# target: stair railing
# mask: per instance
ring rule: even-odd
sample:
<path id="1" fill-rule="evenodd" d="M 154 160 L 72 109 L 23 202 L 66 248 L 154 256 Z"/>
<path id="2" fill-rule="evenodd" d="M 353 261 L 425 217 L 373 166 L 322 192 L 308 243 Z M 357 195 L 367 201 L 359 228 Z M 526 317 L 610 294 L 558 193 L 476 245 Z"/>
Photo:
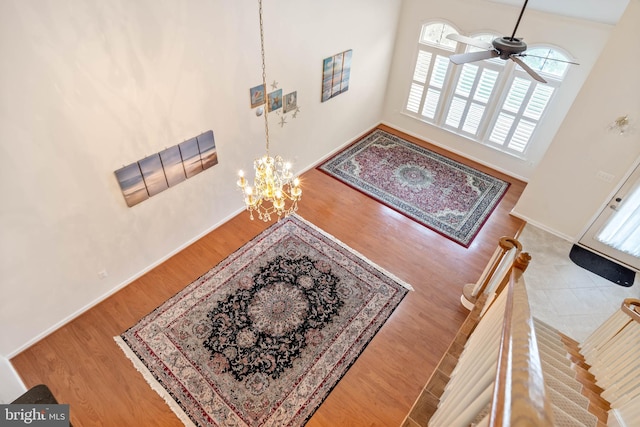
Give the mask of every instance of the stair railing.
<path id="1" fill-rule="evenodd" d="M 440 399 L 440 403 L 436 411 L 429 421 L 429 426 L 468 426 L 485 407 L 490 404 L 497 365 L 500 339 L 500 333 L 506 301 L 506 293 L 502 293 L 480 321 L 466 343 L 464 349 Z"/>
<path id="2" fill-rule="evenodd" d="M 546 394 L 538 349 L 523 276 L 531 257 L 521 250 L 521 245 L 513 238 L 507 247 L 501 246 L 496 252 L 485 272 L 491 275 L 478 281 L 477 301 L 468 317 L 401 426 L 465 427 L 470 425 L 487 426 L 553 426 L 552 409 Z M 505 259 L 509 260 L 506 268 Z"/>
<path id="3" fill-rule="evenodd" d="M 439 401 L 438 407 L 428 421 L 428 426 L 467 426 L 476 424 L 490 426 L 511 426 L 528 425 L 553 426 L 552 410 L 546 394 L 538 349 L 524 281 L 522 274 L 530 259 L 528 254 L 520 252 L 513 263 L 506 292 L 500 292 L 493 302 L 487 301 L 490 306 L 468 339 Z M 404 425 L 423 425 L 412 420 L 415 424 Z"/>
<path id="4" fill-rule="evenodd" d="M 640 425 L 640 356 L 640 304 L 640 300 L 630 298 L 624 300 L 619 310 L 614 313 L 579 346 L 582 354 L 590 367 L 589 371 L 595 376 L 597 385 L 604 389 L 601 396 L 609 401 L 611 406 L 610 417 L 620 420 L 622 425 Z"/>
<path id="5" fill-rule="evenodd" d="M 475 304 L 480 294 L 487 293 L 498 293 L 506 285 L 513 262 L 522 249 L 522 245 L 518 240 L 508 237 L 501 237 L 497 247 L 477 282 L 465 285 L 461 297 L 461 302 L 467 309 L 471 310 Z"/>
<path id="6" fill-rule="evenodd" d="M 500 352 L 490 415 L 487 416 L 489 426 L 511 427 L 524 426 L 554 426 L 551 405 L 546 393 L 539 352 L 526 289 L 521 268 L 513 268 L 510 279 L 501 337 Z"/>

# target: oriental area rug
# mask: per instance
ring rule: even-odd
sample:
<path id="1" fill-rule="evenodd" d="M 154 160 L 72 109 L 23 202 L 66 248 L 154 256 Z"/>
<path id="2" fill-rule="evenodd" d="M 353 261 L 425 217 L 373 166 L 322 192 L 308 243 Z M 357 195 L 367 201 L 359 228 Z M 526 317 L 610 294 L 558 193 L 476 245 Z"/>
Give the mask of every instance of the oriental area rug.
<path id="1" fill-rule="evenodd" d="M 185 425 L 212 426 L 301 426 L 307 421 L 395 309 L 411 287 L 375 265 L 339 241 L 298 216 L 290 216 L 277 222 L 138 322 L 115 340 L 155 391 L 161 395 Z"/>
<path id="2" fill-rule="evenodd" d="M 382 130 L 375 130 L 325 162 L 317 168 L 395 210 L 464 246 L 467 248 L 507 190 L 509 183 L 460 163 Z"/>

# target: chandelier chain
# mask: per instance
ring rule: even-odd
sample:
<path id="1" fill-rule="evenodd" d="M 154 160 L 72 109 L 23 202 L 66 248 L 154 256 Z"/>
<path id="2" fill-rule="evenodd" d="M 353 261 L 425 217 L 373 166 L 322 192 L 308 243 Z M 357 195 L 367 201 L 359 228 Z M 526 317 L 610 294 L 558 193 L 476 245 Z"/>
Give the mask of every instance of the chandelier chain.
<path id="1" fill-rule="evenodd" d="M 242 191 L 246 209 L 250 214 L 250 219 L 254 220 L 254 211 L 259 219 L 266 222 L 271 220 L 272 215 L 277 215 L 278 219 L 296 212 L 298 208 L 297 204 L 302 194 L 300 179 L 294 176 L 291 168 L 291 164 L 279 156 L 271 157 L 269 153 L 268 100 L 266 93 L 266 75 L 263 14 L 262 0 L 258 0 L 259 4 L 260 32 L 263 92 L 266 110 L 264 112 L 266 148 L 266 155 L 254 161 L 255 176 L 252 184 L 245 178 L 243 170 L 239 171 L 237 184 Z"/>
<path id="2" fill-rule="evenodd" d="M 263 15 L 262 0 L 259 0 L 259 13 L 260 33 L 261 49 L 262 71 L 262 79 L 265 101 L 266 101 L 264 114 L 265 126 L 266 150 L 267 155 L 269 155 L 269 140 L 268 111 L 268 105 L 266 79 L 265 49 L 264 44 L 264 32 Z"/>

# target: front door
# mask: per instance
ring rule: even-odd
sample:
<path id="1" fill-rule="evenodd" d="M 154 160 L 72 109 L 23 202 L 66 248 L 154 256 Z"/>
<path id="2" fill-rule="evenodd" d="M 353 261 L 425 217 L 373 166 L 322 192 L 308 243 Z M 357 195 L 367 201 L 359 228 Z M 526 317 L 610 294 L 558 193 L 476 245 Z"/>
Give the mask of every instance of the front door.
<path id="1" fill-rule="evenodd" d="M 608 204 L 578 243 L 583 246 L 589 248 L 621 263 L 636 271 L 640 271 L 640 165 L 632 174 Z"/>

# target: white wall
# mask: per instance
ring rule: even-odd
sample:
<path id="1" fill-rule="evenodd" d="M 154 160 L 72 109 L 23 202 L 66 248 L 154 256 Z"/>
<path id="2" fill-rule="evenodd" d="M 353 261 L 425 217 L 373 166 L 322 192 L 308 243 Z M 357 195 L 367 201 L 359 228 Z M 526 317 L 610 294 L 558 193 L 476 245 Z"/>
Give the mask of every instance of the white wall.
<path id="1" fill-rule="evenodd" d="M 1 356 L 0 357 L 0 404 L 12 402 L 26 391 L 26 387 L 14 369 L 9 360 Z"/>
<path id="2" fill-rule="evenodd" d="M 0 147 L 0 326 L 0 355 L 11 356 L 224 220 L 242 208 L 234 174 L 239 168 L 250 169 L 253 158 L 262 153 L 264 144 L 263 123 L 249 108 L 249 88 L 261 83 L 257 1 L 197 0 L 5 0 L 0 3 Z M 297 90 L 301 113 L 281 129 L 274 116 L 271 121 L 271 151 L 295 160 L 299 171 L 379 122 L 401 0 L 366 0 L 307 2 L 276 0 L 264 2 L 268 83 L 276 79 L 285 92 Z M 210 129 L 214 131 L 220 164 L 131 208 L 127 208 L 113 173 L 118 168 Z M 322 59 L 348 49 L 354 49 L 350 91 L 324 103 L 320 103 Z M 100 280 L 97 272 L 106 270 L 109 277 Z"/>
<path id="3" fill-rule="evenodd" d="M 620 21 L 614 30 L 603 52 L 543 159 L 514 209 L 515 214 L 571 240 L 576 241 L 608 201 L 640 156 L 640 81 L 637 74 L 640 69 L 640 1 L 631 1 Z M 623 137 L 607 131 L 608 124 L 618 117 L 627 114 L 635 121 L 635 132 Z M 604 182 L 596 177 L 598 170 L 614 175 L 613 183 Z"/>
<path id="4" fill-rule="evenodd" d="M 518 34 L 531 46 L 538 44 L 558 46 L 575 58 L 582 65 L 570 67 L 559 94 L 544 117 L 535 137 L 535 144 L 527 154 L 528 160 L 523 160 L 422 122 L 401 113 L 405 105 L 414 67 L 421 26 L 426 22 L 437 20 L 448 21 L 464 34 L 487 31 L 511 35 L 521 8 L 491 2 L 462 0 L 439 1 L 433 0 L 404 0 L 396 42 L 383 119 L 388 124 L 468 157 L 525 180 L 529 179 L 543 155 L 606 42 L 612 26 L 564 17 L 527 9 L 518 30 Z"/>

